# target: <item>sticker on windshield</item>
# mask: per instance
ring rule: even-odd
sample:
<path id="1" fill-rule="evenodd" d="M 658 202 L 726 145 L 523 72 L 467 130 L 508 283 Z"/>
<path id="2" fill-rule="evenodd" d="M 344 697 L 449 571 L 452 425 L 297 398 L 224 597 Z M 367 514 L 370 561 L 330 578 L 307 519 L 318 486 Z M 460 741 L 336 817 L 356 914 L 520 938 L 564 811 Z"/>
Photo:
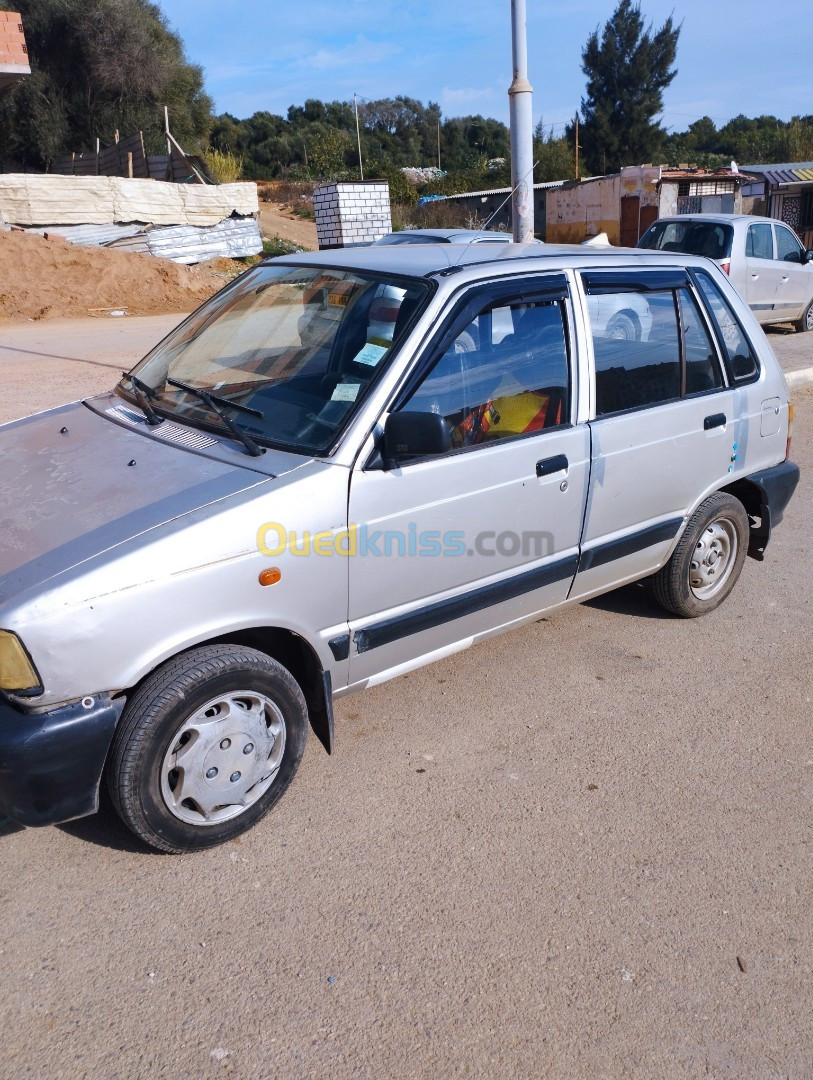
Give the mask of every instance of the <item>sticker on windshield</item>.
<path id="1" fill-rule="evenodd" d="M 331 401 L 340 402 L 351 402 L 356 400 L 361 384 L 357 383 L 340 383 L 336 385 L 331 396 Z"/>
<path id="2" fill-rule="evenodd" d="M 389 346 L 380 345 L 369 341 L 354 358 L 355 362 L 371 366 L 375 366 L 387 351 Z"/>

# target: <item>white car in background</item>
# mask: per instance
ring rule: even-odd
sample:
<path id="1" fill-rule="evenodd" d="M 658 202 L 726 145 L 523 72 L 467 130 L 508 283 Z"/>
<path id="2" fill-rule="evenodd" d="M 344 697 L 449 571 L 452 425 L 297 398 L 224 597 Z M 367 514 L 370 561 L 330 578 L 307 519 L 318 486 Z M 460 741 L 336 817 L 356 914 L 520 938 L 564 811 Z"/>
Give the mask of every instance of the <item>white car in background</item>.
<path id="1" fill-rule="evenodd" d="M 813 331 L 813 250 L 806 250 L 792 229 L 783 222 L 763 217 L 731 214 L 700 214 L 661 218 L 653 223 L 637 243 L 639 248 L 702 255 L 714 260 L 727 274 L 762 324 L 792 322 L 797 331 Z"/>

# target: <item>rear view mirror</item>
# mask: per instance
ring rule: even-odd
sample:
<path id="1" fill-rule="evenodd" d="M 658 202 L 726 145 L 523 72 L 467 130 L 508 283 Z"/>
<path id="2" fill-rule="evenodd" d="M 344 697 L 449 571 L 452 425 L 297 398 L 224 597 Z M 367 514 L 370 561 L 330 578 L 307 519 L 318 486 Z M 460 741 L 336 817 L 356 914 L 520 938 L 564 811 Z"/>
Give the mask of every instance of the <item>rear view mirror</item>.
<path id="1" fill-rule="evenodd" d="M 405 411 L 391 414 L 385 422 L 383 454 L 385 461 L 430 456 L 446 453 L 450 448 L 450 430 L 443 416 L 432 412 L 413 412 Z"/>

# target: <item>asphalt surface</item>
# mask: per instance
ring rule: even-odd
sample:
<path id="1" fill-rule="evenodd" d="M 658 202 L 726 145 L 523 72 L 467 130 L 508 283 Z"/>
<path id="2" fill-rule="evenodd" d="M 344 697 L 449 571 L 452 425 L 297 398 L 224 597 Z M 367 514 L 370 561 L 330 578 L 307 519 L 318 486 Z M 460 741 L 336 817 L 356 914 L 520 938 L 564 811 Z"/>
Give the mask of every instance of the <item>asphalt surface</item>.
<path id="1" fill-rule="evenodd" d="M 337 704 L 337 753 L 330 759 L 311 738 L 297 780 L 271 816 L 238 842 L 190 858 L 148 854 L 107 813 L 56 828 L 0 831 L 0 963 L 0 1072 L 5 1077 L 475 1078 L 813 1078 L 813 915 L 811 911 L 813 752 L 810 735 L 813 605 L 813 386 L 797 388 L 793 457 L 803 470 L 799 489 L 761 564 L 748 560 L 735 592 L 719 610 L 697 621 L 667 617 L 638 585 L 560 613 Z M 11 354 L 8 327 L 0 327 L 0 372 L 5 417 L 109 386 L 126 353 L 89 345 L 17 337 Z M 789 368 L 810 364 L 813 335 L 771 335 L 771 343 Z M 9 371 L 25 394 L 9 397 Z"/>

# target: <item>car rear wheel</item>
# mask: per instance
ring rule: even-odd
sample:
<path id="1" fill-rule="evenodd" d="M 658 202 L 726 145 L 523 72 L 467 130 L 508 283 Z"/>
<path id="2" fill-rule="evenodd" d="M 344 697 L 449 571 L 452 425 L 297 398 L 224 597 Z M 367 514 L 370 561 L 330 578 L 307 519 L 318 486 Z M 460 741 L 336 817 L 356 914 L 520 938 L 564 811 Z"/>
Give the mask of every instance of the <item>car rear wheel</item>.
<path id="1" fill-rule="evenodd" d="M 750 527 L 747 514 L 740 501 L 728 494 L 718 492 L 706 499 L 692 516 L 670 560 L 652 579 L 652 591 L 655 598 L 664 608 L 680 616 L 690 618 L 702 615 L 717 608 L 732 590 L 740 574 L 747 552 Z"/>
<path id="2" fill-rule="evenodd" d="M 811 301 L 801 319 L 794 324 L 795 328 L 798 332 L 813 331 L 813 301 Z"/>
<path id="3" fill-rule="evenodd" d="M 107 779 L 114 804 L 125 824 L 149 846 L 170 853 L 190 852 L 218 845 L 248 830 L 270 810 L 291 783 L 302 757 L 307 731 L 307 709 L 301 689 L 290 673 L 273 659 L 253 649 L 226 645 L 197 648 L 168 662 L 145 680 L 126 707 L 111 753 Z"/>

